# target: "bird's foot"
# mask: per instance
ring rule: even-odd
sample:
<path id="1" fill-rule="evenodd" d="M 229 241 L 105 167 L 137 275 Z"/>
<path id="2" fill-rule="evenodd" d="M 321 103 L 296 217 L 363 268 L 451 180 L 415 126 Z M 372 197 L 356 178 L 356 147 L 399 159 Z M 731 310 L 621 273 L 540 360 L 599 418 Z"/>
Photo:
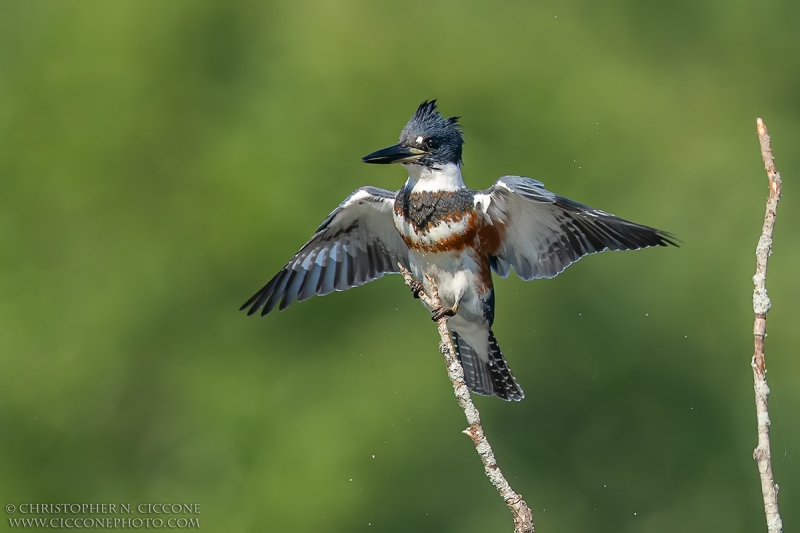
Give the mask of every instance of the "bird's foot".
<path id="1" fill-rule="evenodd" d="M 412 294 L 415 299 L 419 299 L 421 293 L 424 293 L 424 286 L 422 282 L 417 280 L 411 282 L 410 286 Z"/>
<path id="2" fill-rule="evenodd" d="M 436 322 L 445 317 L 454 317 L 457 311 L 457 306 L 451 307 L 453 308 L 441 306 L 432 310 L 432 321 Z"/>

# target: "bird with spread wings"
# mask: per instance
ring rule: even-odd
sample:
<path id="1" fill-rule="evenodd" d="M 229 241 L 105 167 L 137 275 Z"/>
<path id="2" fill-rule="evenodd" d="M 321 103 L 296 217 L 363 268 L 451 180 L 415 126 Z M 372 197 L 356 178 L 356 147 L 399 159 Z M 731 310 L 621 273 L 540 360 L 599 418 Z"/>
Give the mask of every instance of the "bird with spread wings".
<path id="1" fill-rule="evenodd" d="M 513 270 L 522 280 L 552 278 L 584 256 L 606 250 L 635 250 L 652 246 L 678 245 L 669 233 L 629 221 L 554 194 L 536 180 L 518 176 L 503 176 L 488 190 L 477 191 L 467 188 L 461 175 L 462 131 L 455 118 L 444 119 L 437 111 L 435 102 L 423 102 L 402 132 L 398 144 L 365 156 L 365 163 L 401 163 L 408 171 L 408 180 L 399 192 L 365 186 L 354 191 L 324 220 L 310 240 L 284 265 L 277 274 L 242 306 L 250 315 L 260 311 L 262 315 L 287 308 L 291 303 L 361 285 L 390 273 L 399 273 L 399 264 L 408 269 L 421 281 L 430 275 L 436 282 L 444 308 L 431 310 L 435 317 L 451 316 L 448 322 L 469 389 L 474 392 L 517 401 L 525 396 L 507 365 L 491 330 L 495 306 L 492 272 L 504 278 Z"/>

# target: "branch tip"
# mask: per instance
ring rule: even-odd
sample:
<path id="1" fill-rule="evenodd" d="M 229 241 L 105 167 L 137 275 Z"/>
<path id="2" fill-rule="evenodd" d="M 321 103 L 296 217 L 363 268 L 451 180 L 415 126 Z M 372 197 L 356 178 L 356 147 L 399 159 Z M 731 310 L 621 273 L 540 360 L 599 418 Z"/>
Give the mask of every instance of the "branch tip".
<path id="1" fill-rule="evenodd" d="M 767 130 L 765 125 L 762 119 L 761 118 L 757 118 L 757 131 L 759 136 L 762 136 L 767 134 Z"/>

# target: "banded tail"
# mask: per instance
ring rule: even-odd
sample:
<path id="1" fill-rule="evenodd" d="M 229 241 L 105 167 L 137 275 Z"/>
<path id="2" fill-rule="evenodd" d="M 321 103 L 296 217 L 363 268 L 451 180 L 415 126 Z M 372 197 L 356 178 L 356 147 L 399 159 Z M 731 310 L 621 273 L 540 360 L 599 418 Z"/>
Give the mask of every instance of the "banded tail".
<path id="1" fill-rule="evenodd" d="M 503 356 L 498 344 L 491 330 L 489 330 L 489 362 L 483 362 L 470 345 L 454 331 L 450 330 L 457 355 L 463 367 L 466 384 L 471 391 L 481 395 L 491 396 L 493 395 L 507 401 L 513 400 L 518 401 L 524 399 L 524 394 Z"/>

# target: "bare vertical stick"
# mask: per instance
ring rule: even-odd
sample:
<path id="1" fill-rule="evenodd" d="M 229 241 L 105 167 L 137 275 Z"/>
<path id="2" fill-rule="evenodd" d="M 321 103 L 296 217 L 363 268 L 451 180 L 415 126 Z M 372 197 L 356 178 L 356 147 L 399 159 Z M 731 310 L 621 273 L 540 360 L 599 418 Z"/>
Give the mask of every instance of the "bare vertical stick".
<path id="1" fill-rule="evenodd" d="M 755 349 L 751 364 L 753 371 L 758 433 L 758 445 L 754 451 L 754 458 L 757 462 L 760 475 L 766 519 L 769 533 L 782 533 L 782 525 L 777 502 L 778 485 L 775 484 L 772 470 L 769 434 L 770 421 L 768 409 L 768 397 L 770 392 L 766 379 L 766 368 L 764 354 L 764 341 L 766 334 L 766 315 L 771 305 L 765 285 L 768 259 L 772 249 L 774 224 L 776 219 L 777 206 L 781 196 L 781 178 L 775 168 L 768 131 L 760 117 L 757 121 L 757 130 L 763 159 L 769 180 L 769 193 L 762 231 L 756 250 L 757 263 L 754 278 L 753 308 L 755 316 L 754 327 L 754 341 Z"/>
<path id="2" fill-rule="evenodd" d="M 511 510 L 515 525 L 515 533 L 534 533 L 533 517 L 529 507 L 520 495 L 514 492 L 498 466 L 492 449 L 481 425 L 479 413 L 471 400 L 470 394 L 465 382 L 463 369 L 457 357 L 447 325 L 447 316 L 437 320 L 438 331 L 440 335 L 440 350 L 445 359 L 448 375 L 453 385 L 456 398 L 459 405 L 465 413 L 469 426 L 464 432 L 472 439 L 483 464 L 487 476 Z M 428 278 L 431 287 L 430 296 L 422 291 L 419 295 L 420 299 L 433 310 L 441 306 L 437 288 L 433 280 Z M 414 280 L 409 271 L 400 263 L 399 267 L 407 285 L 413 288 Z"/>

